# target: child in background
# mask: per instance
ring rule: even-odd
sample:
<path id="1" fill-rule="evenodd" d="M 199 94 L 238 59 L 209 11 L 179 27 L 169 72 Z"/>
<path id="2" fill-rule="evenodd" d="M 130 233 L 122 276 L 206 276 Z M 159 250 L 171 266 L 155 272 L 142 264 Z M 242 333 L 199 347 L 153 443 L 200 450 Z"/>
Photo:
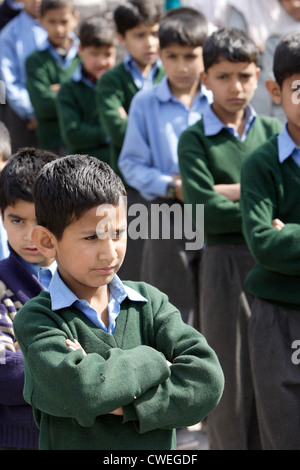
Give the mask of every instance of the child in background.
<path id="1" fill-rule="evenodd" d="M 71 79 L 63 84 L 57 96 L 57 105 L 60 128 L 62 138 L 69 154 L 80 153 L 87 153 L 109 163 L 109 139 L 100 125 L 96 103 L 96 87 L 97 81 L 105 71 L 109 70 L 115 65 L 116 55 L 116 44 L 115 31 L 112 22 L 102 17 L 94 17 L 86 20 L 81 24 L 79 32 L 79 52 L 82 62 Z"/>
<path id="2" fill-rule="evenodd" d="M 44 168 L 34 186 L 34 194 L 38 224 L 33 233 L 35 244 L 49 258 L 56 257 L 58 266 L 48 291 L 29 301 L 15 317 L 14 326 L 17 338 L 25 358 L 26 372 L 24 396 L 32 406 L 40 431 L 39 448 L 47 450 L 131 450 L 176 449 L 175 428 L 198 422 L 218 404 L 223 387 L 223 376 L 216 356 L 200 333 L 182 322 L 180 314 L 163 293 L 142 282 L 121 281 L 117 274 L 125 256 L 127 219 L 126 214 L 125 189 L 120 179 L 107 164 L 87 155 L 74 155 L 59 159 Z"/>
<path id="3" fill-rule="evenodd" d="M 257 65 L 258 50 L 254 42 L 240 30 L 229 28 L 217 31 L 208 38 L 203 47 L 204 66 L 205 70 L 201 77 L 202 82 L 213 92 L 214 100 L 204 113 L 202 119 L 183 133 L 179 140 L 178 153 L 185 202 L 192 205 L 194 211 L 197 204 L 204 204 L 204 229 L 206 246 L 203 252 L 201 264 L 201 297 L 200 320 L 201 330 L 216 350 L 225 375 L 225 389 L 219 407 L 206 419 L 210 449 L 251 449 L 260 447 L 254 402 L 254 396 L 248 347 L 248 323 L 250 312 L 248 300 L 244 292 L 244 281 L 254 262 L 245 241 L 242 231 L 242 220 L 240 208 L 240 174 L 242 162 L 248 154 L 273 135 L 282 129 L 277 119 L 258 116 L 249 104 L 257 87 L 259 72 Z"/>
<path id="4" fill-rule="evenodd" d="M 0 173 L 6 164 L 12 153 L 11 148 L 11 140 L 9 132 L 5 125 L 0 120 Z M 6 231 L 3 226 L 2 218 L 0 215 L 0 260 L 7 258 L 10 254 L 7 242 L 7 235 Z"/>
<path id="5" fill-rule="evenodd" d="M 26 58 L 40 46 L 44 41 L 47 35 L 46 31 L 40 24 L 37 19 L 40 13 L 40 8 L 41 0 L 23 0 L 24 8 L 20 14 L 6 25 L 1 32 L 0 37 L 0 79 L 5 83 L 5 94 L 7 105 L 0 105 L 1 118 L 11 133 L 12 147 L 13 154 L 20 148 L 26 146 L 37 146 L 36 129 L 36 122 L 34 110 L 26 87 L 26 75 L 25 64 Z"/>
<path id="6" fill-rule="evenodd" d="M 207 36 L 207 22 L 201 13 L 193 9 L 181 8 L 168 11 L 162 18 L 159 26 L 160 56 L 167 75 L 151 90 L 138 93 L 132 101 L 126 134 L 119 162 L 120 169 L 125 178 L 143 197 L 145 203 L 151 201 L 150 205 L 159 205 L 163 213 L 163 218 L 168 216 L 171 207 L 175 203 L 180 206 L 179 210 L 183 212 L 183 200 L 178 162 L 177 147 L 179 137 L 186 128 L 200 119 L 202 114 L 212 99 L 211 95 L 200 82 L 200 74 L 203 70 L 202 46 Z M 187 251 L 185 248 L 186 240 L 185 236 L 175 238 L 175 223 L 171 222 L 170 238 L 166 239 L 160 235 L 156 240 L 150 235 L 144 242 L 141 272 L 141 279 L 159 288 L 169 296 L 171 302 L 181 311 L 184 321 L 193 324 L 195 306 L 197 302 L 198 283 L 194 273 L 198 273 L 201 249 Z"/>
<path id="7" fill-rule="evenodd" d="M 300 440 L 298 431 L 300 410 L 299 401 L 299 367 L 300 309 L 299 280 L 300 264 L 299 253 L 300 231 L 300 170 L 299 166 L 300 128 L 299 82 L 300 78 L 300 33 L 285 37 L 277 47 L 274 58 L 274 80 L 266 83 L 271 96 L 275 103 L 282 106 L 286 114 L 287 122 L 282 131 L 260 147 L 246 159 L 242 167 L 241 184 L 241 205 L 245 237 L 256 262 L 246 280 L 245 289 L 254 296 L 249 332 L 249 343 L 251 354 L 251 363 L 262 448 L 266 450 L 300 450 Z"/>
<path id="8" fill-rule="evenodd" d="M 133 0 L 124 3 L 116 8 L 114 12 L 114 19 L 116 26 L 118 40 L 127 52 L 123 61 L 111 70 L 103 74 L 97 85 L 97 100 L 100 122 L 110 141 L 110 165 L 119 176 L 123 177 L 119 170 L 118 162 L 127 126 L 129 109 L 132 99 L 138 91 L 150 88 L 156 83 L 160 82 L 165 73 L 158 56 L 158 33 L 160 10 L 156 4 L 147 0 Z M 133 240 L 129 238 L 128 242 L 126 259 L 121 269 L 121 274 L 124 279 L 140 280 L 140 263 L 143 246 L 143 239 Z M 129 183 L 127 188 L 128 208 L 137 203 L 143 203 L 139 194 Z"/>
<path id="9" fill-rule="evenodd" d="M 79 41 L 73 32 L 77 24 L 78 19 L 73 0 L 42 0 L 40 22 L 47 32 L 48 36 L 38 50 L 29 56 L 26 61 L 27 87 L 35 112 L 37 120 L 37 134 L 40 148 L 54 151 L 61 156 L 65 151 L 59 127 L 56 104 L 57 94 L 62 83 L 70 78 L 77 68 L 81 60 L 78 55 L 78 51 Z"/>
<path id="10" fill-rule="evenodd" d="M 16 312 L 30 299 L 38 295 L 40 291 L 48 286 L 56 264 L 53 259 L 46 259 L 37 249 L 31 239 L 32 230 L 36 226 L 35 207 L 32 196 L 33 183 L 38 173 L 45 164 L 57 158 L 56 155 L 32 148 L 24 148 L 10 158 L 0 175 L 0 207 L 4 226 L 7 232 L 10 249 L 10 256 L 0 262 L 0 408 L 0 448 L 19 449 L 36 449 L 38 445 L 38 430 L 34 422 L 32 409 L 25 401 L 23 396 L 24 380 L 24 360 L 13 331 L 13 322 Z"/>

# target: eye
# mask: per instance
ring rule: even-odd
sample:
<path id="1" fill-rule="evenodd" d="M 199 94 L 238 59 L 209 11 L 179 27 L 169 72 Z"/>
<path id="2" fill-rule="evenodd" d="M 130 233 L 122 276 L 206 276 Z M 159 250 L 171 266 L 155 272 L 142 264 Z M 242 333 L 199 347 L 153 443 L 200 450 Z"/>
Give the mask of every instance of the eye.
<path id="1" fill-rule="evenodd" d="M 23 220 L 22 222 L 22 219 L 16 218 L 12 219 L 11 220 L 11 221 L 13 224 L 18 225 L 22 224 Z"/>
<path id="2" fill-rule="evenodd" d="M 89 236 L 84 238 L 84 240 L 91 241 L 96 240 L 94 239 L 98 239 L 98 238 L 97 234 L 93 234 L 95 235 L 91 235 Z"/>

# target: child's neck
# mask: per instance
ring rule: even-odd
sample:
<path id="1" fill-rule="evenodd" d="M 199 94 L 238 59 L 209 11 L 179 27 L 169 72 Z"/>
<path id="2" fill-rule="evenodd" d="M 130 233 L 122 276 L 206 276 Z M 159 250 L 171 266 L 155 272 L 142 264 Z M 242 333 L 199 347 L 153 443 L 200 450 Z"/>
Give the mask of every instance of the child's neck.
<path id="1" fill-rule="evenodd" d="M 59 54 L 64 57 L 65 56 L 66 56 L 68 52 L 71 48 L 73 44 L 73 40 L 70 38 L 68 38 L 68 39 L 64 45 L 62 45 L 58 46 L 54 44 L 49 40 L 50 44 L 54 47 Z"/>
<path id="2" fill-rule="evenodd" d="M 169 84 L 170 90 L 173 96 L 174 96 L 182 103 L 188 108 L 191 108 L 193 102 L 195 97 L 200 90 L 201 86 L 199 81 L 198 80 L 194 82 L 194 84 L 188 89 L 183 90 L 175 88 L 169 81 Z"/>
<path id="3" fill-rule="evenodd" d="M 234 113 L 230 113 L 221 109 L 214 103 L 212 105 L 212 109 L 219 119 L 223 122 L 225 126 L 233 128 L 238 133 L 240 137 L 243 135 L 245 128 L 245 109 L 242 109 Z"/>
<path id="4" fill-rule="evenodd" d="M 145 66 L 138 65 L 138 67 L 144 79 L 145 78 L 146 78 L 151 70 L 153 66 L 153 64 L 149 64 Z"/>

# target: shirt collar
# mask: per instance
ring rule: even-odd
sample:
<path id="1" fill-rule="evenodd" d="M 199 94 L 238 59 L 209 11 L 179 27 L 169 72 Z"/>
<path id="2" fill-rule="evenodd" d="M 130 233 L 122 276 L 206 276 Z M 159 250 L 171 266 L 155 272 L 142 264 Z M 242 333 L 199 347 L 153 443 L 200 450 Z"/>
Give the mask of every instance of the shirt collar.
<path id="1" fill-rule="evenodd" d="M 27 268 L 41 283 L 45 288 L 46 289 L 48 288 L 57 267 L 57 264 L 55 260 L 48 266 L 47 267 L 43 267 L 38 264 L 30 263 L 28 262 L 18 255 L 17 255 L 19 260 L 24 264 Z"/>
<path id="2" fill-rule="evenodd" d="M 290 136 L 287 129 L 287 123 L 283 128 L 281 132 L 278 136 L 278 154 L 280 163 L 282 163 L 289 157 L 293 154 L 295 150 L 298 151 L 300 150 L 296 145 Z"/>
<path id="3" fill-rule="evenodd" d="M 48 50 L 52 56 L 61 62 L 71 61 L 77 54 L 78 53 L 79 39 L 74 33 L 70 33 L 69 37 L 73 40 L 72 45 L 64 59 L 60 56 L 56 49 L 50 42 L 47 36 L 44 40 L 38 47 L 39 51 L 44 51 Z"/>
<path id="4" fill-rule="evenodd" d="M 212 106 L 208 106 L 203 116 L 204 132 L 206 136 L 213 136 L 218 134 L 222 129 L 226 129 L 232 133 L 234 133 L 233 128 L 226 126 L 218 117 L 214 112 Z M 248 105 L 245 109 L 245 130 L 244 134 L 248 132 L 255 119 L 257 114 L 252 106 Z"/>
<path id="5" fill-rule="evenodd" d="M 52 308 L 55 311 L 60 309 L 69 307 L 79 300 L 77 296 L 68 288 L 59 275 L 58 270 L 56 270 L 54 274 L 48 290 L 51 298 Z M 110 296 L 112 297 L 120 304 L 124 301 L 126 297 L 133 301 L 147 302 L 147 299 L 141 295 L 133 289 L 123 284 L 119 277 L 116 274 L 113 279 L 109 285 L 110 292 Z"/>
<path id="6" fill-rule="evenodd" d="M 164 76 L 161 81 L 156 87 L 156 95 L 161 102 L 167 102 L 173 100 L 179 101 L 177 99 L 171 92 L 168 81 L 168 77 Z M 201 88 L 197 94 L 195 99 L 197 99 L 201 100 L 206 99 L 209 104 L 212 103 L 213 99 L 213 94 L 208 90 L 206 88 L 203 84 L 201 84 Z"/>
<path id="7" fill-rule="evenodd" d="M 125 68 L 132 76 L 134 81 L 138 88 L 144 88 L 144 84 L 149 82 L 150 86 L 151 84 L 152 86 L 157 70 L 162 64 L 161 59 L 157 58 L 150 71 L 147 77 L 143 77 L 136 62 L 129 53 L 126 53 L 124 57 L 123 61 Z"/>

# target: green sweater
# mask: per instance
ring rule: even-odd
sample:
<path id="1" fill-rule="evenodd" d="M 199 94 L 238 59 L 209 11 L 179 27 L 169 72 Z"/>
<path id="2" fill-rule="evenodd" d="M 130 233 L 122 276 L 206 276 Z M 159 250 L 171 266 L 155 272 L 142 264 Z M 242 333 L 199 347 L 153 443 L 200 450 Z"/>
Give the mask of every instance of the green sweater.
<path id="1" fill-rule="evenodd" d="M 205 241 L 207 245 L 232 244 L 246 243 L 242 231 L 242 220 L 240 206 L 240 201 L 234 202 L 219 194 L 213 189 L 215 184 L 229 184 L 240 183 L 241 166 L 246 156 L 273 135 L 281 130 L 282 126 L 276 119 L 272 118 L 257 116 L 256 120 L 249 132 L 247 138 L 244 142 L 234 136 L 224 129 L 219 134 L 212 136 L 205 136 L 203 123 L 202 119 L 186 130 L 179 139 L 178 151 L 180 171 L 182 180 L 185 203 L 192 204 L 194 210 L 196 204 L 204 204 L 204 227 Z"/>
<path id="2" fill-rule="evenodd" d="M 280 164 L 278 157 L 277 137 L 273 137 L 245 160 L 242 169 L 242 185 L 241 206 L 242 210 L 245 236 L 256 263 L 249 275 L 246 282 L 246 289 L 251 293 L 259 298 L 300 310 L 300 217 L 300 169 L 291 157 Z M 278 218 L 285 223 L 285 227 L 279 231 L 271 226 L 273 218 Z"/>
<path id="3" fill-rule="evenodd" d="M 25 372 L 25 383 L 24 394 L 26 401 L 32 405 L 37 423 L 40 429 L 40 449 L 46 449 L 151 450 L 176 448 L 175 428 L 195 424 L 202 420 L 218 403 L 223 390 L 224 378 L 217 357 L 202 335 L 182 321 L 180 314 L 168 301 L 167 297 L 156 289 L 144 283 L 125 282 L 146 298 L 149 302 L 133 302 L 127 298 L 122 303 L 114 334 L 109 334 L 96 326 L 82 313 L 74 307 L 52 311 L 50 296 L 46 291 L 28 302 L 14 318 L 14 331 L 24 356 Z M 66 338 L 77 339 L 87 354 L 85 358 L 81 350 L 71 351 L 65 344 Z M 125 416 L 116 416 L 108 413 L 122 406 Z M 172 363 L 171 368 L 167 364 L 166 359 Z"/>
<path id="4" fill-rule="evenodd" d="M 98 158 L 108 163 L 110 150 L 107 136 L 103 130 L 99 123 L 98 113 L 96 105 L 96 91 L 94 87 L 89 86 L 82 81 L 74 81 L 72 78 L 63 84 L 57 96 L 57 102 L 56 100 L 61 135 L 69 154 L 87 154 Z"/>
<path id="5" fill-rule="evenodd" d="M 42 149 L 52 149 L 63 145 L 59 127 L 56 104 L 56 100 L 57 94 L 50 89 L 50 86 L 54 84 L 61 84 L 65 81 L 71 78 L 81 61 L 80 57 L 75 57 L 69 67 L 65 68 L 57 61 L 53 57 L 49 51 L 36 51 L 29 56 L 26 61 L 26 68 L 27 82 L 26 84 L 35 113 L 37 121 L 37 134 L 39 145 Z"/>
<path id="6" fill-rule="evenodd" d="M 111 142 L 111 158 L 110 162 L 111 166 L 118 175 L 121 176 L 118 166 L 119 155 L 122 147 L 127 125 L 128 118 L 122 117 L 119 110 L 123 107 L 128 115 L 131 102 L 134 96 L 139 90 L 130 73 L 126 69 L 123 62 L 104 73 L 98 82 L 97 89 L 97 103 L 100 121 L 104 130 L 109 137 Z M 164 77 L 165 73 L 163 68 L 159 66 L 153 83 L 158 83 Z"/>

